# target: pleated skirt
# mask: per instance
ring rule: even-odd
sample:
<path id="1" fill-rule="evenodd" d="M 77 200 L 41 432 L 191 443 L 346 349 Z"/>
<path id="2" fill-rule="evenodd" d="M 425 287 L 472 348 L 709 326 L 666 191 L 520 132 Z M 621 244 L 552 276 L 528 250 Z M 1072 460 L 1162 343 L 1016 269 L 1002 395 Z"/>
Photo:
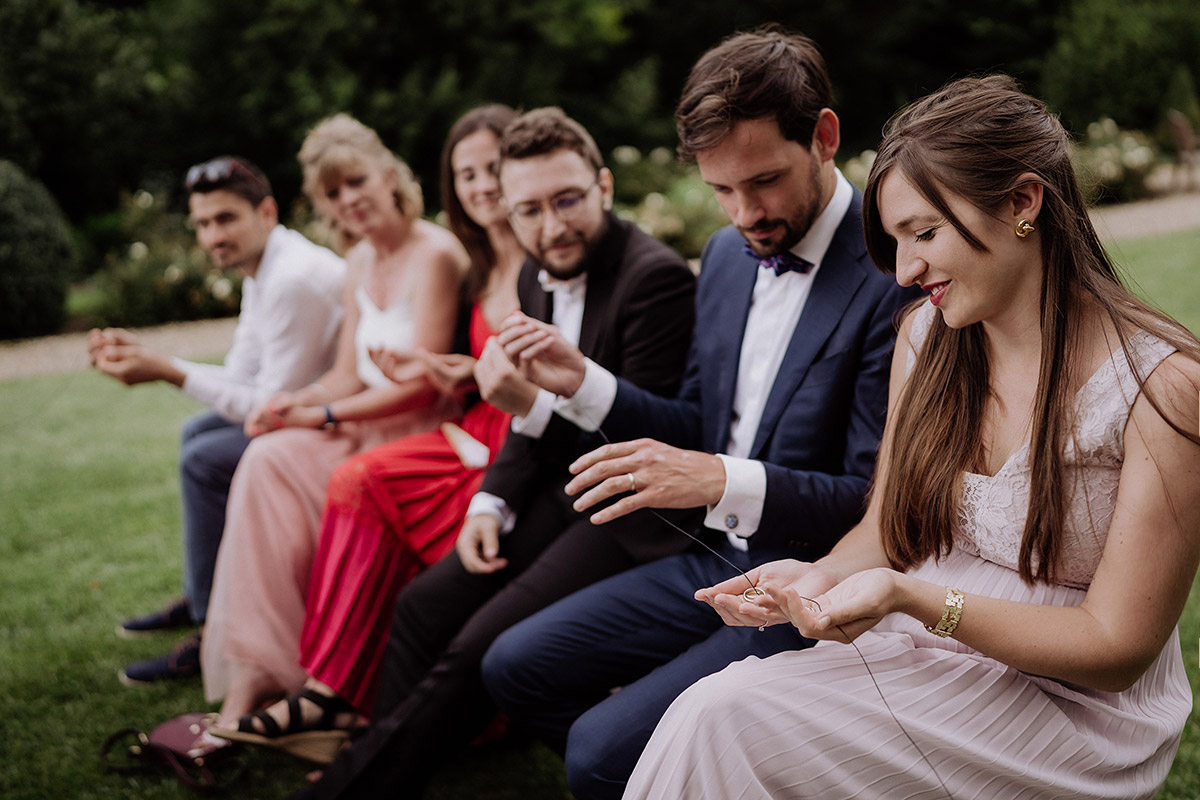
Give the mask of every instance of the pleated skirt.
<path id="1" fill-rule="evenodd" d="M 933 636 L 912 618 L 896 614 L 856 640 L 859 649 L 833 642 L 764 659 L 749 658 L 695 684 L 677 699 L 658 726 L 629 783 L 625 798 L 788 798 L 920 800 L 1086 798 L 1125 800 L 1154 797 L 1169 772 L 1192 701 L 1176 633 L 1141 680 L 1123 693 L 1100 692 L 1022 673 L 951 640 Z M 1085 591 L 1064 586 L 1026 586 L 1014 571 L 957 549 L 940 563 L 928 562 L 913 571 L 918 578 L 987 596 L 1045 604 L 1078 605 Z"/>

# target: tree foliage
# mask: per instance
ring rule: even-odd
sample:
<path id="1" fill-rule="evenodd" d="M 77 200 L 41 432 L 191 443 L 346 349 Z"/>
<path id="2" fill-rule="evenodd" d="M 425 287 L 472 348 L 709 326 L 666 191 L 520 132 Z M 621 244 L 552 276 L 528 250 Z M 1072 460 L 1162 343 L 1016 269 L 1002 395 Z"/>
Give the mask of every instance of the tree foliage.
<path id="1" fill-rule="evenodd" d="M 833 72 L 846 156 L 876 144 L 882 124 L 900 105 L 961 75 L 1004 69 L 1051 102 L 1078 133 L 1102 114 L 1127 127 L 1151 127 L 1158 118 L 1160 94 L 1181 64 L 1200 76 L 1200 21 L 1187 0 L 996 0 L 985 5 L 941 0 L 908 3 L 872 0 L 530 0 L 519 3 L 480 3 L 475 0 L 342 0 L 269 0 L 250 4 L 236 0 L 6 0 L 0 4 L 0 151 L 47 185 L 70 217 L 98 244 L 88 259 L 98 264 L 118 232 L 110 216 L 120 194 L 142 188 L 179 195 L 179 177 L 189 164 L 220 153 L 240 153 L 260 163 L 270 173 L 285 209 L 298 193 L 300 178 L 294 156 L 307 130 L 325 115 L 346 110 L 377 129 L 396 152 L 410 161 L 432 196 L 441 139 L 455 117 L 474 104 L 495 100 L 523 108 L 559 104 L 590 128 L 604 150 L 628 144 L 645 152 L 674 145 L 672 110 L 690 66 L 699 54 L 726 35 L 771 21 L 807 33 L 820 43 Z"/>
<path id="2" fill-rule="evenodd" d="M 5 0 L 0 5 L 0 153 L 46 184 L 73 220 L 115 204 L 118 187 L 141 176 L 147 155 L 165 144 L 157 136 L 162 99 L 172 87 L 152 66 L 153 41 L 132 28 L 130 15 L 119 10 L 64 0 Z"/>
<path id="3" fill-rule="evenodd" d="M 1080 131 L 1089 123 L 1107 115 L 1126 128 L 1154 128 L 1169 102 L 1166 92 L 1180 68 L 1193 75 L 1200 74 L 1200 18 L 1193 0 L 1074 0 L 1060 22 L 1058 37 L 1046 61 L 1044 73 L 1045 99 L 1061 113 L 1065 124 Z"/>

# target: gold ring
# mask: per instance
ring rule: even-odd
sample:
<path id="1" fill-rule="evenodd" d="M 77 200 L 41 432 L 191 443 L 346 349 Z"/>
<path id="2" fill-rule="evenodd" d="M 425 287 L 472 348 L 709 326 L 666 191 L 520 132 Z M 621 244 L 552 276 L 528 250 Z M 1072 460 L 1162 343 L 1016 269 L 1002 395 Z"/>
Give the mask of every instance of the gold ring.
<path id="1" fill-rule="evenodd" d="M 630 483 L 630 487 L 629 491 L 635 493 L 637 492 L 637 484 L 635 476 L 631 473 L 627 473 Z"/>
<path id="2" fill-rule="evenodd" d="M 757 598 L 765 596 L 768 593 L 756 586 L 751 586 L 742 593 L 743 598 L 748 602 L 754 602 Z"/>

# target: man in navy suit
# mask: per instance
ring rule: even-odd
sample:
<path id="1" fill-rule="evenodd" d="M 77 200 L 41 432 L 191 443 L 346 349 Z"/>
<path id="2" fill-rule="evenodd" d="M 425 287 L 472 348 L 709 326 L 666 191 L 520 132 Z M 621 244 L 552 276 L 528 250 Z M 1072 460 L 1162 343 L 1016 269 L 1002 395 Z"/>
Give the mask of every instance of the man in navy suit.
<path id="1" fill-rule="evenodd" d="M 537 320 L 512 321 L 499 336 L 508 356 L 528 378 L 567 401 L 564 412 L 603 431 L 611 443 L 581 457 L 570 469 L 576 476 L 566 488 L 602 524 L 641 508 L 707 508 L 705 543 L 623 573 L 569 596 L 512 628 L 495 642 L 484 660 L 484 680 L 503 710 L 565 752 L 568 781 L 577 799 L 617 797 L 663 711 L 687 685 L 749 655 L 768 655 L 809 645 L 790 625 L 756 629 L 728 627 L 692 593 L 759 564 L 786 557 L 812 561 L 825 553 L 861 517 L 884 421 L 894 316 L 908 296 L 867 257 L 861 227 L 860 196 L 833 165 L 840 134 L 825 66 L 814 44 L 805 37 L 767 30 L 732 37 L 704 55 L 692 70 L 676 114 L 681 157 L 693 158 L 733 223 L 712 237 L 702 257 L 694 335 L 683 386 L 677 398 L 659 398 L 611 375 Z M 616 500 L 595 512 L 597 502 Z"/>

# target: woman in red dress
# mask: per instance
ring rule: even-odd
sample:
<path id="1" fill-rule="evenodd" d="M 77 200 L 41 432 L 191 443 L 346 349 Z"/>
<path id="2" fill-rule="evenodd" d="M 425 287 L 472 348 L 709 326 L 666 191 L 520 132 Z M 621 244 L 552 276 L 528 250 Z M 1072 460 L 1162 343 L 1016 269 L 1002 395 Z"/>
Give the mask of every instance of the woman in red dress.
<path id="1" fill-rule="evenodd" d="M 482 481 L 485 468 L 498 453 L 509 427 L 509 416 L 478 398 L 473 389 L 472 366 L 489 338 L 507 315 L 517 308 L 516 279 L 525 256 L 509 226 L 496 177 L 500 134 L 516 113 L 506 106 L 490 105 L 468 112 L 451 130 L 441 156 L 442 191 L 450 228 L 466 246 L 472 261 L 463 292 L 470 300 L 469 355 L 372 353 L 385 374 L 401 380 L 422 372 L 444 391 L 463 398 L 468 407 L 461 418 L 436 430 L 381 445 L 342 463 L 330 480 L 319 543 L 306 595 L 306 616 L 300 643 L 296 694 L 236 721 L 224 720 L 210 731 L 221 737 L 277 747 L 321 763 L 330 761 L 352 727 L 363 722 L 374 702 L 378 666 L 387 640 L 391 609 L 396 592 L 421 570 L 446 554 L 452 547 L 470 501 Z"/>

